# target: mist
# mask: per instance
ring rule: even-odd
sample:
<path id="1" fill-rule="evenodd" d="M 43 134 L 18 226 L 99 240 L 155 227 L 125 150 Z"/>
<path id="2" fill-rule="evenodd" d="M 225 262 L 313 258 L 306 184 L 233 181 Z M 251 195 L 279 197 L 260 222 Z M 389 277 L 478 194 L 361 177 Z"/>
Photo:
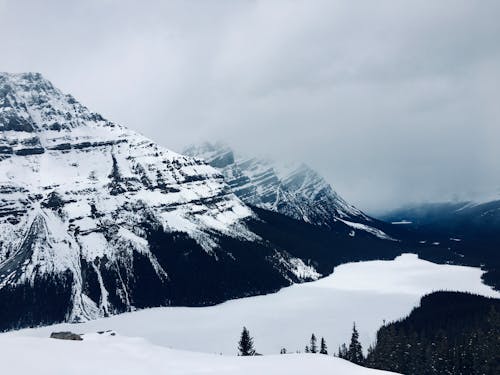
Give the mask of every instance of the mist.
<path id="1" fill-rule="evenodd" d="M 1 71 L 13 72 L 36 71 L 95 111 L 114 121 L 144 134 L 167 148 L 180 151 L 188 144 L 221 139 L 243 153 L 304 161 L 321 173 L 344 198 L 366 211 L 376 213 L 414 202 L 479 199 L 500 194 L 500 21 L 500 1 L 404 1 L 250 1 L 120 1 L 116 0 L 60 1 L 0 1 Z"/>

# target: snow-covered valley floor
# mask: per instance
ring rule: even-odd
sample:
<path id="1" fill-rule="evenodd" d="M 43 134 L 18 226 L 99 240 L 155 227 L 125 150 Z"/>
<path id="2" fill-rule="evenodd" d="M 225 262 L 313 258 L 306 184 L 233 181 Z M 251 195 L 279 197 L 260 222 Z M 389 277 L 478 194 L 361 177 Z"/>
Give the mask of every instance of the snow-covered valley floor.
<path id="1" fill-rule="evenodd" d="M 52 357 L 54 362 L 77 362 L 93 363 L 93 371 L 106 368 L 106 374 L 113 373 L 111 357 L 116 359 L 116 373 L 127 373 L 118 371 L 123 365 L 128 368 L 141 367 L 134 374 L 153 373 L 155 369 L 182 374 L 203 372 L 204 362 L 208 369 L 216 368 L 215 373 L 267 373 L 261 369 L 272 368 L 271 373 L 303 373 L 319 367 L 326 373 L 358 374 L 357 370 L 332 372 L 339 366 L 350 366 L 341 360 L 320 356 L 303 355 L 268 356 L 279 352 L 284 347 L 290 352 L 303 349 L 312 333 L 327 340 L 331 352 L 335 351 L 340 344 L 349 340 L 352 324 L 355 320 L 364 347 L 373 342 L 377 330 L 383 322 L 398 319 L 407 315 L 423 295 L 438 290 L 465 291 L 500 298 L 500 293 L 481 283 L 482 271 L 476 268 L 435 264 L 421 260 L 411 254 L 405 254 L 392 261 L 373 261 L 345 264 L 336 268 L 333 274 L 318 281 L 284 288 L 278 293 L 230 301 L 216 306 L 199 308 L 174 307 L 149 309 L 79 324 L 61 324 L 48 327 L 21 330 L 0 335 L 0 350 L 3 369 L 6 363 L 14 369 L 24 368 L 11 358 L 42 356 Z M 267 356 L 241 360 L 235 357 L 238 338 L 243 326 L 247 327 L 254 338 L 257 351 Z M 63 342 L 47 338 L 51 332 L 64 330 L 87 334 L 83 342 Z M 112 330 L 117 332 L 117 336 L 95 335 L 95 331 Z M 184 351 L 204 352 L 212 354 L 188 353 Z"/>

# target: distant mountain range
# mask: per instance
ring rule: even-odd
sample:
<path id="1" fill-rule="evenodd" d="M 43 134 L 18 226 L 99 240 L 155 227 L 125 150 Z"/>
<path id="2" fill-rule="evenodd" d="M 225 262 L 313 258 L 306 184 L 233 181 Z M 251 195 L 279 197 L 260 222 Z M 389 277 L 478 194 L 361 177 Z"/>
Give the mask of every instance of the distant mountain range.
<path id="1" fill-rule="evenodd" d="M 452 235 L 461 236 L 466 234 L 488 236 L 497 232 L 500 227 L 500 199 L 481 202 L 468 201 L 460 202 L 453 202 L 431 203 L 410 205 L 387 213 L 381 216 L 382 219 L 391 222 L 408 222 L 416 227 L 423 228 L 430 230 L 434 229 L 439 232 L 446 231 Z"/>
<path id="2" fill-rule="evenodd" d="M 417 204 L 404 207 L 382 215 L 380 219 L 397 223 L 406 222 L 403 226 L 409 233 L 433 243 L 437 243 L 448 248 L 463 259 L 463 264 L 480 265 L 488 271 L 483 278 L 486 282 L 500 289 L 500 199 L 488 201 L 476 202 L 472 201 Z"/>

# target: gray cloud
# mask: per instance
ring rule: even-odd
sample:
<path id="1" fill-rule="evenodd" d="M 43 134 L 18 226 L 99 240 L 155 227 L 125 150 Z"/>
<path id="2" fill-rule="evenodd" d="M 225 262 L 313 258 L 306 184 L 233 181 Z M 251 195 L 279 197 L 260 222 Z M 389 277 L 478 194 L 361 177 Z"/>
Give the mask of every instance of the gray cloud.
<path id="1" fill-rule="evenodd" d="M 263 153 L 276 157 L 302 159 L 323 173 L 342 195 L 363 209 L 375 211 L 413 201 L 474 197 L 496 191 L 500 186 L 500 59 L 500 3 L 494 0 L 470 1 L 451 0 L 402 2 L 398 1 L 246 1 L 124 1 L 102 0 L 70 1 L 0 1 L 1 71 L 40 71 L 62 89 L 73 94 L 85 104 L 115 121 L 142 132 L 167 147 L 180 150 L 185 144 L 204 140 L 222 139 L 245 152 Z"/>

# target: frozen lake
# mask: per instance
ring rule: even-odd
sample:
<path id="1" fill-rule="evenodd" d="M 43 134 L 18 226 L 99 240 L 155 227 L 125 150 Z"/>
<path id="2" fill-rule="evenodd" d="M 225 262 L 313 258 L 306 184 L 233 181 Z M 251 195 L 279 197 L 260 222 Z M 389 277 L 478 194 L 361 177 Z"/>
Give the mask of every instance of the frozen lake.
<path id="1" fill-rule="evenodd" d="M 196 308 L 175 307 L 155 308 L 120 315 L 80 324 L 61 324 L 53 326 L 19 331 L 0 335 L 4 337 L 14 335 L 48 337 L 51 331 L 69 330 L 80 333 L 94 332 L 102 330 L 113 330 L 122 336 L 143 338 L 154 344 L 176 349 L 231 355 L 235 355 L 239 336 L 243 326 L 247 327 L 253 337 L 257 351 L 264 354 L 277 354 L 283 347 L 290 351 L 303 350 L 313 332 L 319 337 L 324 336 L 332 354 L 340 344 L 349 340 L 353 322 L 356 322 L 364 349 L 374 341 L 376 332 L 384 320 L 391 321 L 404 317 L 416 306 L 423 295 L 439 290 L 467 291 L 487 296 L 500 297 L 500 293 L 481 283 L 482 270 L 476 268 L 436 264 L 422 260 L 412 254 L 405 254 L 391 261 L 372 261 L 346 264 L 336 267 L 332 275 L 314 282 L 287 287 L 274 294 L 233 300 L 216 306 Z"/>

